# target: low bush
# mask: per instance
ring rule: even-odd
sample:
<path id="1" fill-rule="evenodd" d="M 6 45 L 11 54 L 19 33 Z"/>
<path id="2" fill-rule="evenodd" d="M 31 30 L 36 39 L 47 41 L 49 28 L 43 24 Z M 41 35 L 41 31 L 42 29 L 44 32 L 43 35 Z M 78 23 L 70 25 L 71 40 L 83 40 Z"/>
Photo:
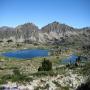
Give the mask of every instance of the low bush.
<path id="1" fill-rule="evenodd" d="M 44 61 L 42 63 L 42 67 L 41 65 L 38 69 L 38 71 L 48 71 L 52 70 L 52 64 L 48 59 L 47 61 L 44 57 Z"/>

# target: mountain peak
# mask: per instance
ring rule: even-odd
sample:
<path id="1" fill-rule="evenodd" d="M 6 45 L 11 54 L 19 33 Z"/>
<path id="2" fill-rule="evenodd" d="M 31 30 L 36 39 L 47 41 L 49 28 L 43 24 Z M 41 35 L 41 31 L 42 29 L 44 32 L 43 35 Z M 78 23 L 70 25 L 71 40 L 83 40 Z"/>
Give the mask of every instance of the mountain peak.
<path id="1" fill-rule="evenodd" d="M 53 21 L 55 22 L 51 22 L 54 24 L 61 24 L 57 21 Z"/>
<path id="2" fill-rule="evenodd" d="M 53 22 L 43 27 L 42 30 L 44 32 L 49 32 L 53 31 L 56 32 L 54 31 L 59 32 L 69 31 L 73 29 L 74 29 L 74 28 L 64 24 L 62 24 L 56 21 Z"/>
<path id="3" fill-rule="evenodd" d="M 38 26 L 37 26 L 33 23 L 27 22 L 29 23 L 25 23 L 16 27 L 17 29 L 30 30 L 38 30 Z"/>

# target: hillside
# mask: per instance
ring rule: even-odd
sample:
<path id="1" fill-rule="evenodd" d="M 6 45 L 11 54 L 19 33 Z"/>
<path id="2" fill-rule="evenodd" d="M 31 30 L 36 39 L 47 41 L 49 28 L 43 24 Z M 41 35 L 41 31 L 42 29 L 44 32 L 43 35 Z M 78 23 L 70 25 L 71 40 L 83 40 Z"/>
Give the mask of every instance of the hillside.
<path id="1" fill-rule="evenodd" d="M 26 23 L 22 25 L 18 25 L 18 26 L 14 28 L 10 27 L 6 27 L 6 26 L 0 28 L 0 40 L 5 41 L 10 40 L 10 39 L 14 42 L 22 42 L 31 43 L 35 42 L 39 43 L 54 44 L 71 44 L 76 43 L 76 44 L 80 43 L 78 44 L 82 43 L 82 44 L 86 43 L 90 43 L 90 29 L 89 27 L 78 29 L 71 27 L 67 25 L 63 24 L 60 23 L 55 21 L 56 22 L 53 22 L 45 26 L 40 29 L 35 24 L 31 23 Z"/>

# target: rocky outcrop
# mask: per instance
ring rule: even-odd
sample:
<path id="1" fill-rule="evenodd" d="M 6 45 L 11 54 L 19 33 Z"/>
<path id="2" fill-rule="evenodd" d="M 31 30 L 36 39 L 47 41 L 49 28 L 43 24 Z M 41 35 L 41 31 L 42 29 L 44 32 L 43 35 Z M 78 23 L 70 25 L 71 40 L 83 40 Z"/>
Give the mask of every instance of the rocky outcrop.
<path id="1" fill-rule="evenodd" d="M 65 88 L 67 88 L 67 90 L 72 90 L 76 90 L 77 87 L 83 82 L 84 82 L 84 77 L 77 74 L 73 74 L 72 71 L 68 71 L 67 74 L 68 75 L 62 75 L 52 76 L 42 77 L 35 79 L 32 81 L 28 83 L 25 84 L 27 85 L 22 84 L 9 82 L 6 84 L 1 85 L 0 87 L 4 88 L 6 90 L 7 89 L 14 90 L 12 89 L 19 90 L 66 90 Z"/>
<path id="2" fill-rule="evenodd" d="M 15 28 L 13 28 L 4 26 L 0 28 L 0 38 L 1 40 L 5 39 L 9 39 L 13 37 L 15 37 L 16 33 L 16 32 Z"/>
<path id="3" fill-rule="evenodd" d="M 27 40 L 33 41 L 37 41 L 38 37 L 38 29 L 39 31 L 38 27 L 31 23 L 26 23 L 26 24 L 18 26 L 14 29 L 16 29 L 16 35 L 17 41 L 23 40 L 22 41 L 24 40 L 29 41 Z"/>

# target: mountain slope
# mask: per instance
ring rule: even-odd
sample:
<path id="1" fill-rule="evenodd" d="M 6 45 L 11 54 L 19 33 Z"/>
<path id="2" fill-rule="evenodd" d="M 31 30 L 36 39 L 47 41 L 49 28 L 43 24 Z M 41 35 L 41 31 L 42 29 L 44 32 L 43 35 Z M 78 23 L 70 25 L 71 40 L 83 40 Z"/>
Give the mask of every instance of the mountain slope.
<path id="1" fill-rule="evenodd" d="M 26 40 L 37 41 L 38 37 L 37 38 L 38 34 L 38 30 L 39 30 L 37 26 L 32 23 L 25 23 L 27 24 L 20 25 L 15 28 L 16 30 L 16 37 L 18 41 L 23 40 L 21 41 Z"/>
<path id="2" fill-rule="evenodd" d="M 80 29 L 77 29 L 64 24 L 59 24 L 61 23 L 54 21 L 56 22 L 53 22 L 45 26 L 40 29 L 34 24 L 32 23 L 26 23 L 22 25 L 17 26 L 16 28 L 6 27 L 1 27 L 0 30 L 0 39 L 2 40 L 6 40 L 11 39 L 16 42 L 25 42 L 25 40 L 27 44 L 27 40 L 29 42 L 45 43 L 52 44 L 63 44 L 61 43 L 67 44 L 71 44 L 76 42 L 77 43 L 82 43 L 82 44 L 86 43 L 90 43 L 90 29 L 89 27 Z"/>
<path id="3" fill-rule="evenodd" d="M 59 44 L 63 43 L 70 44 L 74 43 L 75 41 L 79 43 L 85 43 L 85 41 L 90 42 L 90 31 L 89 33 L 90 29 L 90 28 L 88 28 L 76 29 L 67 25 L 58 23 L 59 22 L 54 22 L 52 23 L 51 23 L 42 28 L 42 31 L 44 35 L 43 34 L 44 38 L 44 39 L 48 40 L 49 43 L 55 44 Z"/>

